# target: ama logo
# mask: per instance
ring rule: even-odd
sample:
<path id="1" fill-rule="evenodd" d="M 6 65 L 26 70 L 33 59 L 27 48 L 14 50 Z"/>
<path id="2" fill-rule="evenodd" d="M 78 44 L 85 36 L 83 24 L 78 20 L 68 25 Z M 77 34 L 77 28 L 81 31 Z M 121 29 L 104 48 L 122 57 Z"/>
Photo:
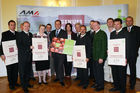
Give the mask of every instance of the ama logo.
<path id="1" fill-rule="evenodd" d="M 29 11 L 25 10 L 23 10 L 20 12 L 20 16 L 32 16 L 30 15 L 35 16 L 39 16 L 39 11 L 27 10 Z"/>

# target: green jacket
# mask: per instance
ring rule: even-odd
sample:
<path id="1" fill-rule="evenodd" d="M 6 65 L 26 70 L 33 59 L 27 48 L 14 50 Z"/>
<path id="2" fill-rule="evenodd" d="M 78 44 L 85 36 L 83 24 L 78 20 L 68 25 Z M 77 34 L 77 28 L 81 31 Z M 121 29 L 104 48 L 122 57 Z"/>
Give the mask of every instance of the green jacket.
<path id="1" fill-rule="evenodd" d="M 107 55 L 107 36 L 105 32 L 101 30 L 98 31 L 100 32 L 98 32 L 94 35 L 93 42 L 93 52 L 92 50 L 93 54 L 93 60 L 98 61 L 99 59 L 100 58 L 104 60 L 106 59 Z"/>

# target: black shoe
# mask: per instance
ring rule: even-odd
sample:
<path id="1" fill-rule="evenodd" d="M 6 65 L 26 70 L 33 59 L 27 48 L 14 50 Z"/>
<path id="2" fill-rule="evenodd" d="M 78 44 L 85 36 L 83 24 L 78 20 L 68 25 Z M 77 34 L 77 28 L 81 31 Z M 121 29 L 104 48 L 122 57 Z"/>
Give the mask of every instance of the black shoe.
<path id="1" fill-rule="evenodd" d="M 80 82 L 77 86 L 82 86 L 84 84 Z"/>
<path id="2" fill-rule="evenodd" d="M 113 88 L 109 89 L 110 92 L 119 91 L 119 89 L 117 88 Z"/>
<path id="3" fill-rule="evenodd" d="M 55 79 L 54 82 L 58 82 L 59 80 L 60 79 Z"/>
<path id="4" fill-rule="evenodd" d="M 80 79 L 77 77 L 73 80 L 76 81 Z"/>
<path id="5" fill-rule="evenodd" d="M 104 90 L 104 87 L 97 87 L 95 91 L 100 91 Z"/>
<path id="6" fill-rule="evenodd" d="M 65 86 L 64 82 L 60 82 L 61 86 Z"/>
<path id="7" fill-rule="evenodd" d="M 44 82 L 42 83 L 47 85 L 49 83 L 46 82 Z"/>
<path id="8" fill-rule="evenodd" d="M 32 77 L 31 76 L 30 80 L 36 81 L 36 78 Z"/>
<path id="9" fill-rule="evenodd" d="M 15 87 L 14 86 L 10 86 L 8 87 L 12 90 L 15 90 Z"/>
<path id="10" fill-rule="evenodd" d="M 83 86 L 83 89 L 85 89 L 89 86 L 87 84 Z"/>
<path id="11" fill-rule="evenodd" d="M 135 87 L 134 86 L 130 86 L 130 89 L 133 90 L 134 90 Z"/>
<path id="12" fill-rule="evenodd" d="M 20 87 L 21 85 L 17 83 L 15 85 L 16 87 Z"/>
<path id="13" fill-rule="evenodd" d="M 96 84 L 94 84 L 90 87 L 93 88 L 97 88 L 99 86 Z"/>
<path id="14" fill-rule="evenodd" d="M 38 82 L 39 85 L 43 84 L 41 83 L 43 82 Z"/>
<path id="15" fill-rule="evenodd" d="M 33 88 L 33 85 L 30 85 L 29 83 L 28 88 Z"/>
<path id="16" fill-rule="evenodd" d="M 23 91 L 24 89 L 24 93 L 29 93 L 29 92 L 28 88 L 24 88 Z"/>
<path id="17" fill-rule="evenodd" d="M 121 89 L 120 93 L 126 93 L 123 89 L 123 92 Z"/>

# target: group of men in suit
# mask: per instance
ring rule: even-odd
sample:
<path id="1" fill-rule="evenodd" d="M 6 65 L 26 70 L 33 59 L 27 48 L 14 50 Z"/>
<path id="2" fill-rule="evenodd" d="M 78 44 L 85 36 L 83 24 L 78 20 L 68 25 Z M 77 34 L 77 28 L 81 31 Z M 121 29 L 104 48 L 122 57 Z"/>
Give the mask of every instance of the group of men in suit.
<path id="1" fill-rule="evenodd" d="M 100 27 L 100 22 L 98 21 L 91 20 L 90 25 L 91 30 L 87 32 L 86 31 L 86 26 L 82 25 L 81 26 L 78 22 L 75 26 L 77 33 L 76 45 L 85 45 L 86 49 L 86 55 L 87 59 L 86 59 L 88 66 L 86 69 L 77 69 L 77 76 L 75 80 L 81 80 L 81 82 L 77 85 L 79 86 L 83 85 L 83 89 L 86 89 L 88 85 L 89 81 L 88 80 L 88 68 L 90 68 L 90 77 L 94 78 L 94 83 L 92 86 L 96 91 L 100 91 L 104 89 L 104 64 L 107 57 L 107 36 L 105 32 L 106 31 L 101 30 Z M 29 31 L 30 27 L 30 23 L 26 21 L 23 24 L 23 29 L 21 32 L 17 33 L 15 30 L 16 25 L 15 21 L 11 20 L 8 23 L 8 25 L 10 30 L 7 31 L 2 33 L 2 35 L 0 51 L 1 58 L 5 61 L 5 57 L 3 52 L 2 43 L 2 42 L 12 40 L 16 40 L 17 44 L 18 52 L 18 63 L 6 66 L 7 70 L 9 85 L 10 89 L 15 89 L 15 87 L 20 85 L 17 83 L 18 71 L 19 71 L 21 85 L 25 93 L 28 93 L 28 88 L 34 87 L 33 86 L 29 84 L 29 80 L 32 67 L 32 35 Z M 126 83 L 126 72 L 127 64 L 129 64 L 130 70 L 130 89 L 134 89 L 136 82 L 136 63 L 138 55 L 138 51 L 140 44 L 140 27 L 136 26 L 133 25 L 133 18 L 129 16 L 126 19 L 126 27 L 122 28 L 122 20 L 118 18 L 113 21 L 114 25 L 115 31 L 111 32 L 110 37 L 110 39 L 114 39 L 125 38 L 126 40 L 126 66 L 111 66 L 112 69 L 113 81 L 114 88 L 110 89 L 110 91 L 120 91 L 120 93 L 125 93 Z M 64 69 L 63 67 L 66 56 L 65 54 L 53 53 L 52 54 L 55 72 L 56 74 L 56 79 L 53 81 L 55 82 L 59 81 L 62 86 L 65 86 L 64 79 Z M 67 39 L 67 32 L 62 29 L 61 28 L 61 21 L 56 19 L 55 24 L 55 30 L 54 30 L 49 33 L 50 43 L 54 37 Z M 47 25 L 50 26 L 52 25 Z"/>

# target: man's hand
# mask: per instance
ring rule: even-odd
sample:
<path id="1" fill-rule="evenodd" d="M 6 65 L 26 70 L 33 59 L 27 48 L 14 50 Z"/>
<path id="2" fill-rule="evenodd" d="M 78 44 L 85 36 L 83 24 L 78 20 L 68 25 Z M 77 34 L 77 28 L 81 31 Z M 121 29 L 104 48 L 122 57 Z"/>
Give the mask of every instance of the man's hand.
<path id="1" fill-rule="evenodd" d="M 103 59 L 100 58 L 98 61 L 100 65 L 101 64 L 103 63 Z"/>
<path id="2" fill-rule="evenodd" d="M 90 61 L 88 60 L 90 59 L 86 58 L 86 62 Z"/>
<path id="3" fill-rule="evenodd" d="M 34 46 L 30 46 L 30 49 L 34 49 Z"/>
<path id="4" fill-rule="evenodd" d="M 3 55 L 1 55 L 2 62 L 3 60 L 5 62 L 6 57 Z"/>

